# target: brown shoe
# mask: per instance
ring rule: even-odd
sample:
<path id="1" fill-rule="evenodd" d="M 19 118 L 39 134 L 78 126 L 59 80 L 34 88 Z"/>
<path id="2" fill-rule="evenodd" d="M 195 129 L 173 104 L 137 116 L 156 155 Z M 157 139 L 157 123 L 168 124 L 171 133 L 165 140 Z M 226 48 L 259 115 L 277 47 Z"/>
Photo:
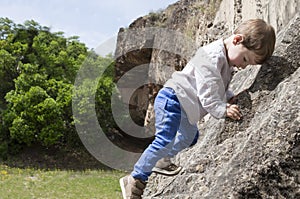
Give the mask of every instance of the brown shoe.
<path id="1" fill-rule="evenodd" d="M 119 180 L 122 192 L 123 199 L 141 199 L 143 194 L 143 192 L 146 186 L 146 182 L 144 182 L 138 179 L 133 178 L 131 175 L 128 175 L 124 177 Z"/>
<path id="2" fill-rule="evenodd" d="M 170 158 L 162 158 L 157 162 L 155 166 L 152 170 L 153 172 L 164 175 L 171 176 L 177 175 L 180 171 L 181 171 L 182 167 L 176 165 L 171 162 Z"/>

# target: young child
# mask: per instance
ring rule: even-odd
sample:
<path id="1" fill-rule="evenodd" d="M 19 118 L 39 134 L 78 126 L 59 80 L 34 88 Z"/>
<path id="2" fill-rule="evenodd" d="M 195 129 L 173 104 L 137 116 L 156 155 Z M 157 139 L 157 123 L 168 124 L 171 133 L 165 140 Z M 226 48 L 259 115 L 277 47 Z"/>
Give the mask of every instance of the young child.
<path id="1" fill-rule="evenodd" d="M 227 103 L 233 96 L 232 92 L 228 91 L 228 86 L 231 80 L 232 76 L 233 67 L 244 69 L 248 65 L 252 65 L 261 64 L 272 55 L 276 39 L 274 29 L 264 21 L 260 19 L 252 19 L 241 23 L 230 37 L 225 39 L 220 39 L 210 44 L 198 49 L 195 55 L 188 63 L 182 71 L 175 72 L 159 92 L 154 102 L 156 132 L 154 140 L 143 153 L 135 165 L 132 174 L 119 179 L 124 199 L 133 198 L 141 198 L 149 176 L 154 171 L 168 175 L 175 175 L 180 171 L 180 167 L 170 163 L 169 158 L 175 156 L 177 153 L 195 143 L 196 139 L 198 135 L 197 122 L 209 113 L 216 118 L 221 118 L 228 117 L 239 121 L 242 117 L 238 105 Z"/>

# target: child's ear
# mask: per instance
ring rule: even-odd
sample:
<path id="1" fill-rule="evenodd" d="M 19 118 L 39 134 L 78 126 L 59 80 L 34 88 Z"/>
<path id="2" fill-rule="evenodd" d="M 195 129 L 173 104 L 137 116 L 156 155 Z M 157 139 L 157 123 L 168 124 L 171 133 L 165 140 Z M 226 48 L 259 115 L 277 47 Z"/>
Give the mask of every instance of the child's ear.
<path id="1" fill-rule="evenodd" d="M 236 45 L 237 45 L 243 42 L 244 38 L 245 37 L 241 34 L 235 34 L 233 38 L 233 44 Z"/>

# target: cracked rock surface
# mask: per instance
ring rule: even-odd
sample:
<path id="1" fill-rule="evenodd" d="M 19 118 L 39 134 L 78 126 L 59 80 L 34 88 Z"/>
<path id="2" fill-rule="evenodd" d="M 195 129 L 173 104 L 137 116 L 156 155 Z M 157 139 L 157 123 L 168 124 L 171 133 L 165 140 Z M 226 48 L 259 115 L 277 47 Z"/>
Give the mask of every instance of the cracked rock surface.
<path id="1" fill-rule="evenodd" d="M 133 22 L 128 29 L 139 29 L 138 34 L 133 36 L 138 38 L 146 27 L 159 27 L 179 31 L 194 40 L 197 47 L 227 36 L 242 20 L 256 17 L 261 18 L 272 24 L 278 33 L 274 56 L 261 66 L 251 66 L 235 74 L 231 86 L 235 94 L 238 94 L 237 102 L 241 109 L 243 116 L 242 121 L 207 119 L 199 124 L 201 135 L 197 144 L 191 148 L 185 150 L 174 158 L 175 163 L 184 167 L 181 173 L 173 177 L 166 177 L 154 174 L 150 177 L 147 187 L 142 198 L 151 199 L 159 198 L 168 199 L 221 199 L 225 198 L 252 199 L 293 199 L 300 198 L 300 60 L 300 1 L 292 0 L 220 0 L 181 0 L 161 12 L 142 17 Z M 185 58 L 154 48 L 146 48 L 157 41 L 155 37 L 141 41 L 124 37 L 118 37 L 117 54 L 123 54 L 116 59 L 116 81 L 125 73 L 136 66 L 152 62 L 147 76 L 162 84 L 169 78 L 173 71 L 182 69 L 192 55 L 192 50 Z M 141 125 L 145 124 L 153 130 L 153 108 L 152 104 L 156 94 L 160 87 L 156 85 L 147 85 L 136 90 L 131 102 L 131 117 Z M 171 70 L 162 70 L 161 65 L 169 65 Z M 134 141 L 130 146 L 138 146 L 142 142 Z M 138 41 L 136 45 L 127 41 Z M 128 31 L 120 28 L 120 33 Z M 190 48 L 183 48 L 185 53 Z M 136 50 L 130 51 L 133 45 Z M 127 140 L 122 136 L 122 141 Z M 146 142 L 142 141 L 143 147 Z"/>
<path id="2" fill-rule="evenodd" d="M 244 116 L 242 121 L 218 120 L 211 118 L 205 123 L 201 138 L 195 146 L 184 151 L 176 157 L 176 162 L 184 167 L 183 171 L 175 177 L 165 177 L 157 175 L 152 175 L 145 193 L 145 198 L 244 198 L 300 198 L 300 77 L 300 54 L 299 50 L 300 44 L 299 28 L 300 24 L 300 18 L 298 14 L 278 37 L 276 49 L 272 58 L 260 67 L 239 72 L 232 82 L 235 92 L 239 92 L 238 101 Z M 248 73 L 256 74 L 255 81 Z"/>

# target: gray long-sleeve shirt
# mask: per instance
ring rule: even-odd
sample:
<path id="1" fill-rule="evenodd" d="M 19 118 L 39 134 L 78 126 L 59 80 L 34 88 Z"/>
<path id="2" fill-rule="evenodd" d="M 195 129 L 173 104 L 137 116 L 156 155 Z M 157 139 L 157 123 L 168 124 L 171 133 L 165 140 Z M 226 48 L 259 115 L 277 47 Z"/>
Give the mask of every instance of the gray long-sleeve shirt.
<path id="1" fill-rule="evenodd" d="M 164 86 L 173 88 L 182 107 L 186 113 L 191 124 L 195 124 L 208 113 L 217 118 L 221 118 L 225 116 L 227 99 L 231 98 L 234 94 L 227 89 L 231 80 L 233 69 L 228 64 L 226 56 L 226 49 L 222 39 L 220 39 L 198 49 L 194 57 L 190 60 L 182 71 L 174 72 L 171 78 L 166 82 Z"/>

